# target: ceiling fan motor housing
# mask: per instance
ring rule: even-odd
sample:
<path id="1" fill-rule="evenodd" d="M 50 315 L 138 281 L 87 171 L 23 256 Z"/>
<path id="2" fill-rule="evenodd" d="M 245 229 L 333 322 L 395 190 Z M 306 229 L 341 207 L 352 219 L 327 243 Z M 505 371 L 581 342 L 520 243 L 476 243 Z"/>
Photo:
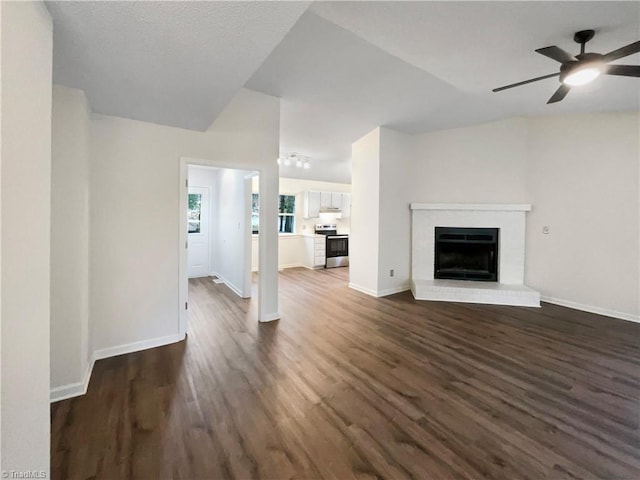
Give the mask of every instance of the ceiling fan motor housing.
<path id="1" fill-rule="evenodd" d="M 582 44 L 586 43 L 591 40 L 594 36 L 595 34 L 595 30 L 589 29 L 588 30 L 584 30 L 576 32 L 574 35 L 574 41 L 577 43 Z"/>
<path id="2" fill-rule="evenodd" d="M 604 65 L 604 61 L 602 59 L 603 55 L 596 53 L 585 53 L 577 56 L 578 60 L 576 61 L 569 61 L 562 64 L 560 68 L 560 75 L 559 79 L 562 83 L 566 77 L 577 69 L 589 68 L 590 67 L 602 69 Z"/>

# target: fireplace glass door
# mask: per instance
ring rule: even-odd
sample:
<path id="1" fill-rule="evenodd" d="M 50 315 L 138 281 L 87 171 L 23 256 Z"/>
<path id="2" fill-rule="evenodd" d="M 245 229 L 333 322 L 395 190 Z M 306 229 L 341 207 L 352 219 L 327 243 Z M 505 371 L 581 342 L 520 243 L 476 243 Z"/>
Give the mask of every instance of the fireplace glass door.
<path id="1" fill-rule="evenodd" d="M 448 279 L 486 281 L 498 281 L 498 238 L 499 228 L 469 228 L 447 227 L 435 227 L 435 240 L 434 279 Z"/>

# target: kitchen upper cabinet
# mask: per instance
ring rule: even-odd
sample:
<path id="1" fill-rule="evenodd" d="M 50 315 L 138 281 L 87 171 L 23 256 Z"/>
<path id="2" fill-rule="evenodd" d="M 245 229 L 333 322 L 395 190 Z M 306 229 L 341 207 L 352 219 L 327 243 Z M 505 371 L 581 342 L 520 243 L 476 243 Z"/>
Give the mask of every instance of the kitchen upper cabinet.
<path id="1" fill-rule="evenodd" d="M 351 194 L 349 193 L 343 193 L 341 198 L 342 204 L 341 203 L 342 217 L 343 219 L 348 218 L 350 217 L 351 205 Z"/>
<path id="2" fill-rule="evenodd" d="M 303 196 L 304 200 L 303 213 L 304 218 L 318 218 L 320 209 L 321 201 L 321 193 L 312 191 L 305 191 Z"/>
<path id="3" fill-rule="evenodd" d="M 351 197 L 351 193 L 331 192 L 305 191 L 303 194 L 303 216 L 305 219 L 318 218 L 321 211 L 332 211 L 338 214 L 342 213 L 341 218 L 346 218 L 350 217 Z"/>
<path id="4" fill-rule="evenodd" d="M 331 205 L 329 205 L 333 208 L 342 209 L 343 205 L 343 194 L 339 192 L 331 192 Z"/>
<path id="5" fill-rule="evenodd" d="M 331 208 L 332 204 L 332 193 L 330 192 L 320 192 L 320 208 Z"/>

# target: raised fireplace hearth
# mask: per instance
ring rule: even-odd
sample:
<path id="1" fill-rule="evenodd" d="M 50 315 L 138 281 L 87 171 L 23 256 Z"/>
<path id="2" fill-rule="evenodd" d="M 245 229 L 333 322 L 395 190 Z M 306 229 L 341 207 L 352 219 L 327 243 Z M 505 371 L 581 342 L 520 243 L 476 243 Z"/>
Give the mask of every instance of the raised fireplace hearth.
<path id="1" fill-rule="evenodd" d="M 435 227 L 434 278 L 473 281 L 498 281 L 498 228 L 472 228 L 450 227 Z"/>
<path id="2" fill-rule="evenodd" d="M 525 216 L 531 207 L 526 204 L 430 204 L 412 203 L 412 255 L 411 286 L 414 297 L 419 300 L 429 300 L 527 306 L 540 306 L 540 293 L 524 285 L 525 263 Z"/>

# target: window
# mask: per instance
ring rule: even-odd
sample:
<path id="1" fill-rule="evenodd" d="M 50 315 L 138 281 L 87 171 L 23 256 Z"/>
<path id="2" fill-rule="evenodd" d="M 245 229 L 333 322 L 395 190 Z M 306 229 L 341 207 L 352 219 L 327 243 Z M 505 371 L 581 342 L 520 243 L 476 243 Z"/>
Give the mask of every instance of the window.
<path id="1" fill-rule="evenodd" d="M 279 195 L 279 233 L 295 233 L 295 196 L 291 195 Z"/>
<path id="2" fill-rule="evenodd" d="M 259 194 L 253 192 L 252 197 L 252 218 L 251 216 L 252 232 L 254 234 L 259 234 Z"/>
<path id="3" fill-rule="evenodd" d="M 279 233 L 295 233 L 295 195 L 279 195 L 279 219 L 278 223 L 279 229 Z M 252 232 L 255 234 L 259 233 L 259 194 L 255 193 L 252 196 Z"/>
<path id="4" fill-rule="evenodd" d="M 201 206 L 202 194 L 188 194 L 188 233 L 201 233 Z"/>

